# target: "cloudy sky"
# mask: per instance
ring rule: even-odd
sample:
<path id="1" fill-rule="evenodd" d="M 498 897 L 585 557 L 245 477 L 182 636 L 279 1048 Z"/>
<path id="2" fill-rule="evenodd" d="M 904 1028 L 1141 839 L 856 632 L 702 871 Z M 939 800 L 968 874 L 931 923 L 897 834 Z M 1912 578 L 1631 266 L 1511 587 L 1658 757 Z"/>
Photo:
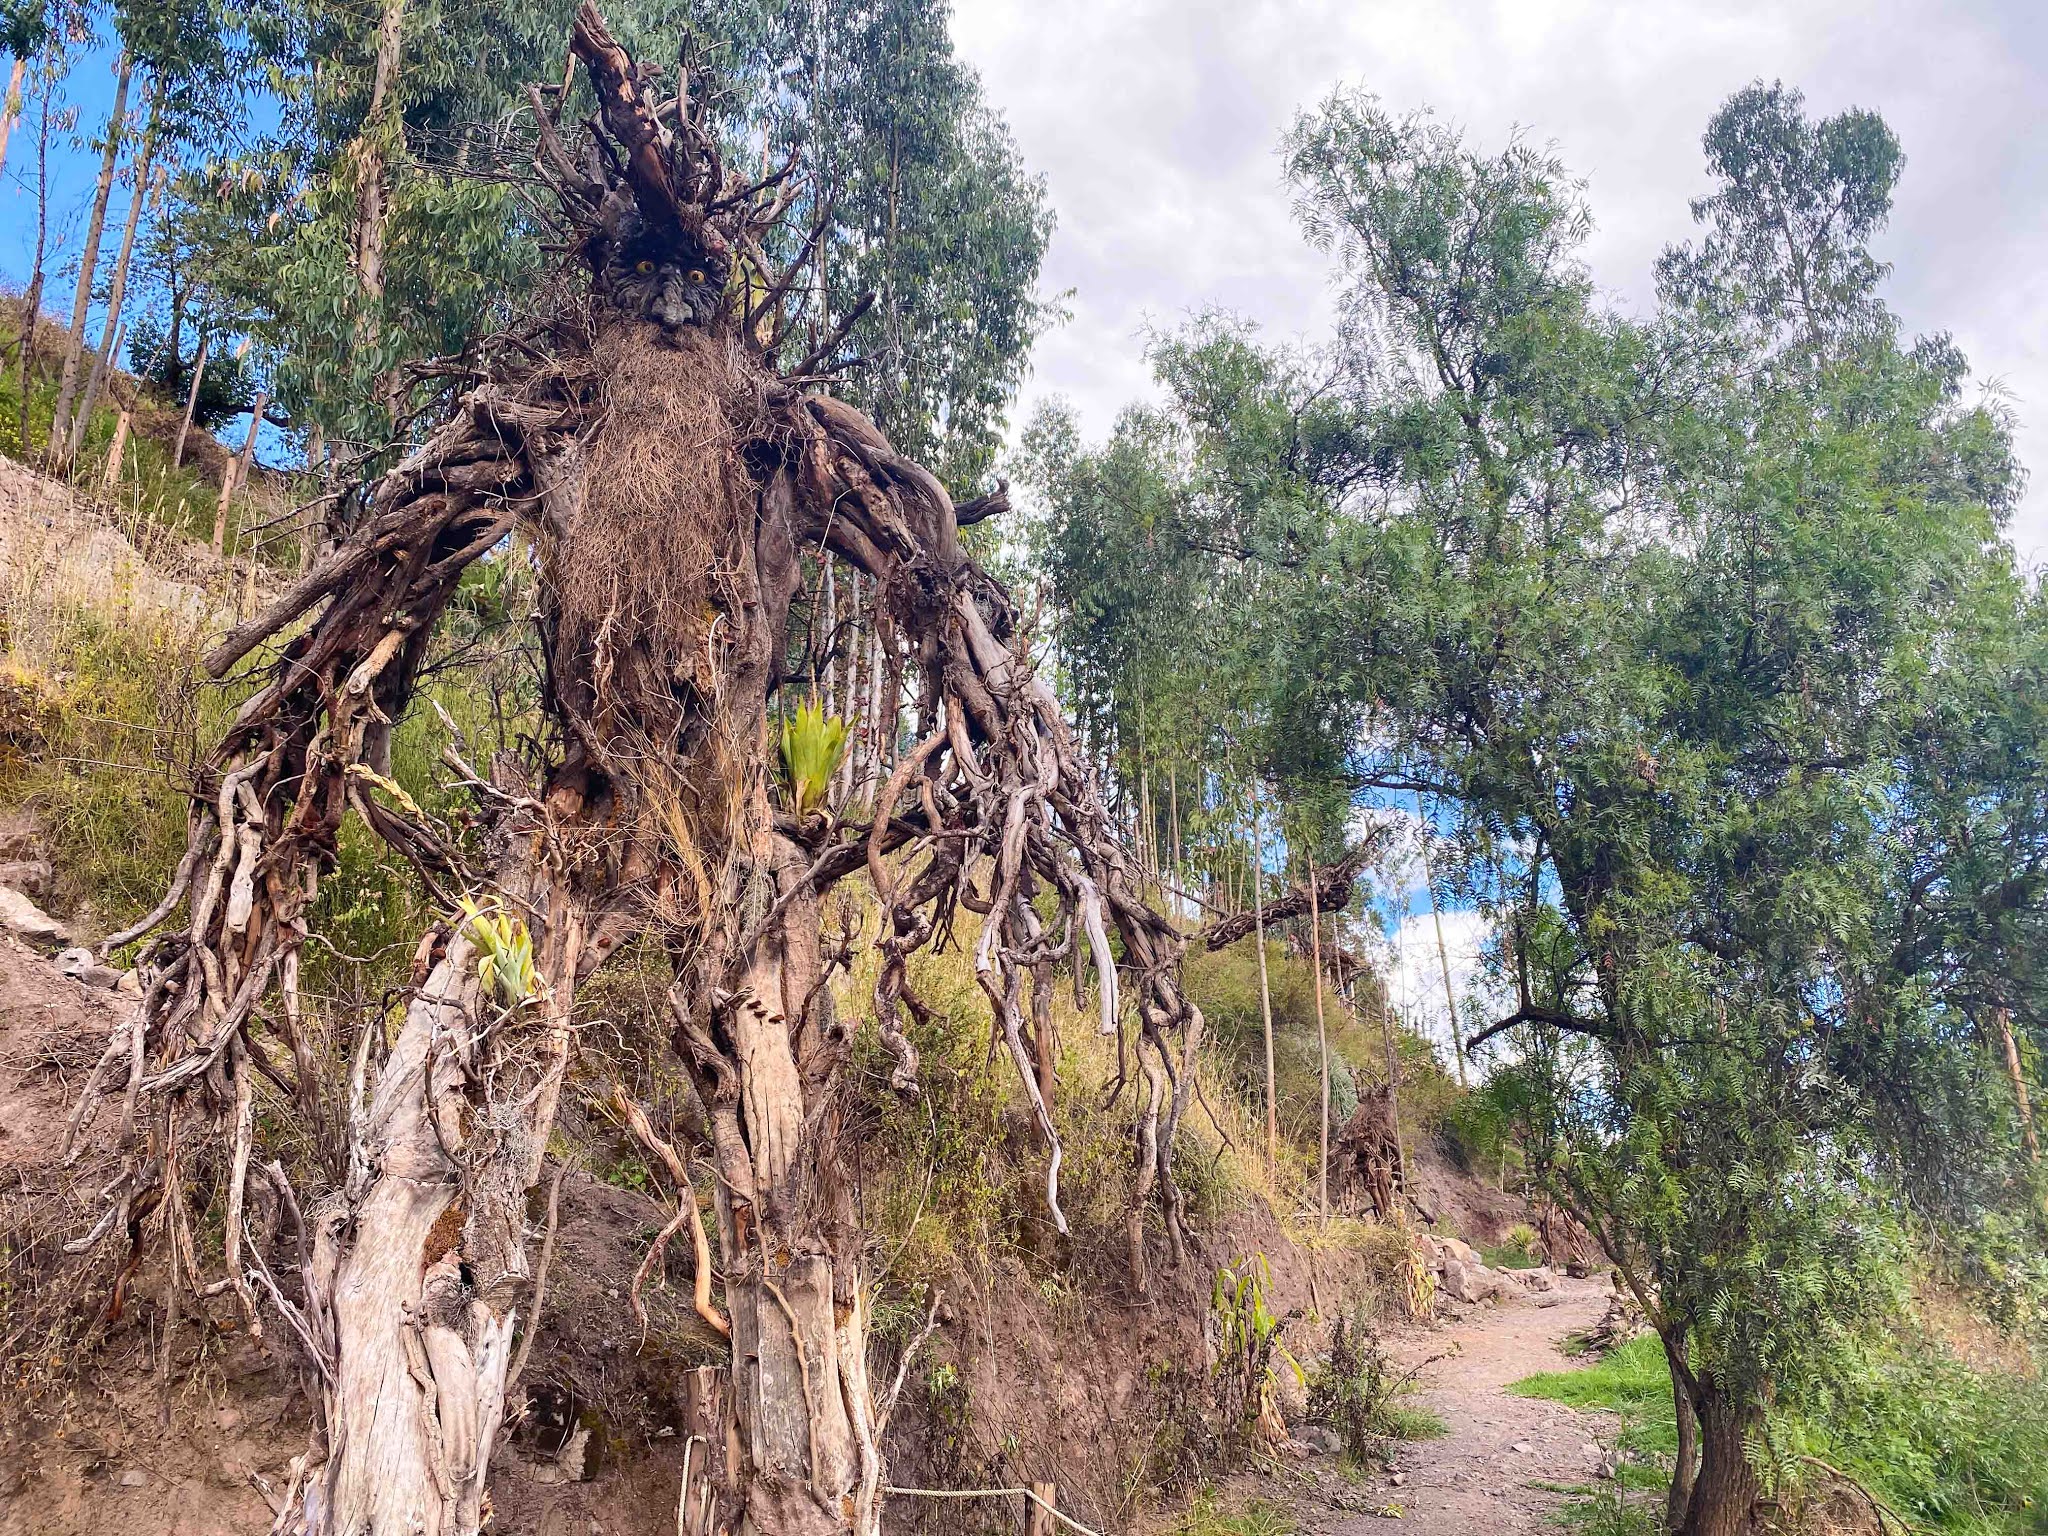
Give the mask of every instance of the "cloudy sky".
<path id="1" fill-rule="evenodd" d="M 2048 99 L 2048 3 L 2038 0 L 1180 0 L 957 0 L 955 39 L 1013 128 L 1027 162 L 1045 174 L 1060 223 L 1046 273 L 1049 289 L 1071 289 L 1072 321 L 1040 342 L 1023 409 L 1048 394 L 1071 399 L 1092 435 L 1106 432 L 1119 406 L 1149 390 L 1141 335 L 1208 304 L 1255 318 L 1275 339 L 1320 335 L 1330 309 L 1326 265 L 1294 232 L 1274 148 L 1294 113 L 1340 84 L 1365 86 L 1397 111 L 1426 105 L 1488 147 L 1520 128 L 1555 148 L 1585 182 L 1599 227 L 1587 255 L 1596 278 L 1621 306 L 1646 307 L 1655 252 L 1689 232 L 1688 201 L 1706 189 L 1698 138 L 1718 102 L 1753 78 L 1784 79 L 1823 114 L 1854 105 L 1880 110 L 1903 140 L 1908 159 L 1892 225 L 1878 249 L 1896 265 L 1888 296 L 1911 330 L 1949 330 L 2019 412 L 2021 450 L 2036 479 L 2012 535 L 2029 564 L 2048 564 L 2048 155 L 2042 103 Z"/>

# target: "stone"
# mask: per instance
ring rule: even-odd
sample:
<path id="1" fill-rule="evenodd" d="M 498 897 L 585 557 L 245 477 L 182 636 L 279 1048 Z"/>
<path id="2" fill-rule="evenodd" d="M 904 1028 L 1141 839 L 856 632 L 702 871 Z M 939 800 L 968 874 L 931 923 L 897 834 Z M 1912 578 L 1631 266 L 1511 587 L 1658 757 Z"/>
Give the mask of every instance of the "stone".
<path id="1" fill-rule="evenodd" d="M 1557 1276 L 1546 1266 L 1537 1266 L 1528 1269 L 1503 1271 L 1509 1278 L 1524 1290 L 1535 1292 L 1546 1292 L 1554 1290 Z"/>
<path id="2" fill-rule="evenodd" d="M 1447 1257 L 1442 1264 L 1441 1283 L 1444 1293 L 1461 1302 L 1472 1304 L 1498 1297 L 1502 1283 L 1494 1273 L 1480 1264 L 1468 1264 L 1457 1258 Z"/>
<path id="3" fill-rule="evenodd" d="M 54 879 L 54 870 L 46 859 L 0 860 L 0 883 L 31 897 L 42 897 L 48 894 Z"/>
<path id="4" fill-rule="evenodd" d="M 71 937 L 65 925 L 41 909 L 28 897 L 12 887 L 0 883 L 0 927 L 37 946 L 49 949 L 60 948 Z"/>
<path id="5" fill-rule="evenodd" d="M 1471 1268 L 1484 1268 L 1484 1261 L 1476 1249 L 1459 1239 L 1454 1237 L 1442 1239 L 1443 1246 L 1448 1256 Z"/>
<path id="6" fill-rule="evenodd" d="M 1518 1454 L 1529 1454 L 1533 1452 L 1534 1448 L 1532 1443 L 1525 1440 L 1514 1442 L 1511 1449 Z"/>
<path id="7" fill-rule="evenodd" d="M 1342 1437 L 1330 1427 L 1319 1425 L 1309 1425 L 1299 1430 L 1299 1439 L 1317 1454 L 1332 1456 L 1341 1454 L 1344 1449 Z"/>
<path id="8" fill-rule="evenodd" d="M 100 990 L 112 990 L 119 987 L 125 972 L 99 963 L 91 949 L 77 947 L 61 951 L 55 960 L 61 972 L 87 986 Z"/>
<path id="9" fill-rule="evenodd" d="M 134 1467 L 121 1472 L 117 1480 L 119 1485 L 124 1488 L 137 1488 L 145 1486 L 148 1480 L 145 1472 Z"/>

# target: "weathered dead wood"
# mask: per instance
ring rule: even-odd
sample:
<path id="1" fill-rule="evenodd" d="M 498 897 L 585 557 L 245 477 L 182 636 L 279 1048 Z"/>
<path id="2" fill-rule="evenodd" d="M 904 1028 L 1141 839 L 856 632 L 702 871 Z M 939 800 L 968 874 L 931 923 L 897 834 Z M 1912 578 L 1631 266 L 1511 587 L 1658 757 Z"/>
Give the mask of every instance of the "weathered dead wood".
<path id="1" fill-rule="evenodd" d="M 1263 903 L 1262 917 L 1267 925 L 1310 914 L 1311 909 L 1339 912 L 1350 902 L 1353 887 L 1361 871 L 1375 858 L 1384 842 L 1385 828 L 1375 827 L 1337 862 L 1317 872 L 1312 891 L 1306 881 L 1276 899 Z M 1242 912 L 1215 920 L 1199 931 L 1200 942 L 1213 953 L 1250 936 L 1255 926 L 1255 913 Z"/>
<path id="2" fill-rule="evenodd" d="M 578 986 L 629 931 L 646 934 L 671 960 L 673 1041 L 707 1114 L 724 1314 L 712 1300 L 709 1233 L 695 1231 L 698 1311 L 731 1329 L 734 1371 L 705 1401 L 682 1511 L 685 1528 L 874 1535 L 885 1481 L 879 1435 L 901 1381 L 878 1399 L 867 1378 L 867 1277 L 842 1151 L 853 1021 L 838 1017 L 826 982 L 844 950 L 822 942 L 820 900 L 836 881 L 868 869 L 883 912 L 873 1009 L 904 1093 L 917 1085 L 901 1015 L 921 1013 L 906 961 L 969 909 L 981 915 L 975 969 L 1047 1150 L 1046 1215 L 1062 1228 L 1048 1018 L 1050 968 L 1086 949 L 1103 1033 L 1126 1031 L 1146 1087 L 1131 1129 L 1140 1165 L 1127 1232 L 1134 1282 L 1147 1288 L 1155 1222 L 1176 1261 L 1188 1246 L 1173 1159 L 1204 1027 L 1177 980 L 1183 934 L 1149 905 L 1088 763 L 1030 657 L 1022 615 L 963 549 L 958 527 L 1006 506 L 1001 489 L 956 508 L 946 487 L 844 401 L 805 394 L 768 368 L 776 343 L 725 298 L 729 265 L 790 205 L 786 187 L 728 177 L 688 95 L 662 110 L 593 7 L 582 7 L 570 43 L 599 96 L 601 152 L 572 154 L 543 95 L 538 161 L 591 279 L 588 311 L 496 340 L 463 368 L 480 381 L 400 464 L 370 484 L 338 546 L 267 612 L 233 631 L 205 660 L 215 677 L 260 657 L 261 680 L 206 763 L 182 876 L 144 959 L 152 980 L 131 1030 L 106 1050 L 88 1095 L 125 1089 L 132 1115 L 245 1104 L 250 1018 L 275 983 L 296 1015 L 295 957 L 350 808 L 442 890 L 519 914 L 532 938 L 536 989 L 516 998 L 481 983 L 474 920 L 453 914 L 423 938 L 394 1043 L 379 1062 L 380 1025 L 364 1031 L 352 1062 L 344 1181 L 310 1202 L 297 1303 L 237 1232 L 231 1283 L 288 1324 L 322 1382 L 322 1452 L 302 1465 L 286 1514 L 308 1532 L 474 1532 L 521 1312 L 536 1300 L 524 1221 L 573 1046 L 570 1012 Z M 517 531 L 537 565 L 548 749 L 480 774 L 456 742 L 446 756 L 478 807 L 466 841 L 431 823 L 391 777 L 390 741 L 463 570 Z M 806 562 L 823 559 L 859 573 L 888 699 L 913 684 L 919 746 L 894 764 L 865 828 L 778 806 L 767 743 Z M 637 1123 L 677 1183 L 677 1232 L 696 1215 L 684 1156 Z M 152 1187 L 137 1148 L 122 1199 Z M 819 326 L 837 344 L 857 315 Z"/>

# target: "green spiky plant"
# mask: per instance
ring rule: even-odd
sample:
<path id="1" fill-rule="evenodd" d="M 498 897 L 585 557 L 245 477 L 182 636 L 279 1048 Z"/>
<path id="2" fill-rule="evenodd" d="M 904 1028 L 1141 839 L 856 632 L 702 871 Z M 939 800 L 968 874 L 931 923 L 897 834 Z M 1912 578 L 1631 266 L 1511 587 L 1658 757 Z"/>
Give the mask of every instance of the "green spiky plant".
<path id="1" fill-rule="evenodd" d="M 843 758 L 847 740 L 847 723 L 836 715 L 827 715 L 822 704 L 814 700 L 800 705 L 784 718 L 780 742 L 782 777 L 790 795 L 792 812 L 800 820 L 823 805 L 830 780 Z"/>
<path id="2" fill-rule="evenodd" d="M 478 953 L 478 976 L 485 993 L 495 993 L 508 1009 L 518 1008 L 536 995 L 540 986 L 531 936 L 523 920 L 505 911 L 495 898 L 481 905 L 465 895 L 459 902 L 471 941 Z"/>

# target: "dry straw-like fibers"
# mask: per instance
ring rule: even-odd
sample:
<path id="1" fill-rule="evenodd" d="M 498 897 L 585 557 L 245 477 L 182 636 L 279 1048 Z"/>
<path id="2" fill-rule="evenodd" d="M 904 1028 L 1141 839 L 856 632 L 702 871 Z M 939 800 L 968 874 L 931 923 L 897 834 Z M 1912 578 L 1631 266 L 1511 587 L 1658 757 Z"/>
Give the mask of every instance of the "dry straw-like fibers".
<path id="1" fill-rule="evenodd" d="M 732 607 L 742 569 L 751 485 L 739 453 L 753 404 L 748 380 L 724 339 L 695 329 L 672 337 L 651 324 L 602 333 L 596 344 L 597 372 L 607 380 L 603 418 L 589 445 L 580 508 L 570 520 L 555 566 L 562 657 L 568 662 L 585 721 L 609 755 L 622 759 L 677 749 L 688 717 L 707 711 L 716 694 L 714 624 L 719 610 Z"/>

